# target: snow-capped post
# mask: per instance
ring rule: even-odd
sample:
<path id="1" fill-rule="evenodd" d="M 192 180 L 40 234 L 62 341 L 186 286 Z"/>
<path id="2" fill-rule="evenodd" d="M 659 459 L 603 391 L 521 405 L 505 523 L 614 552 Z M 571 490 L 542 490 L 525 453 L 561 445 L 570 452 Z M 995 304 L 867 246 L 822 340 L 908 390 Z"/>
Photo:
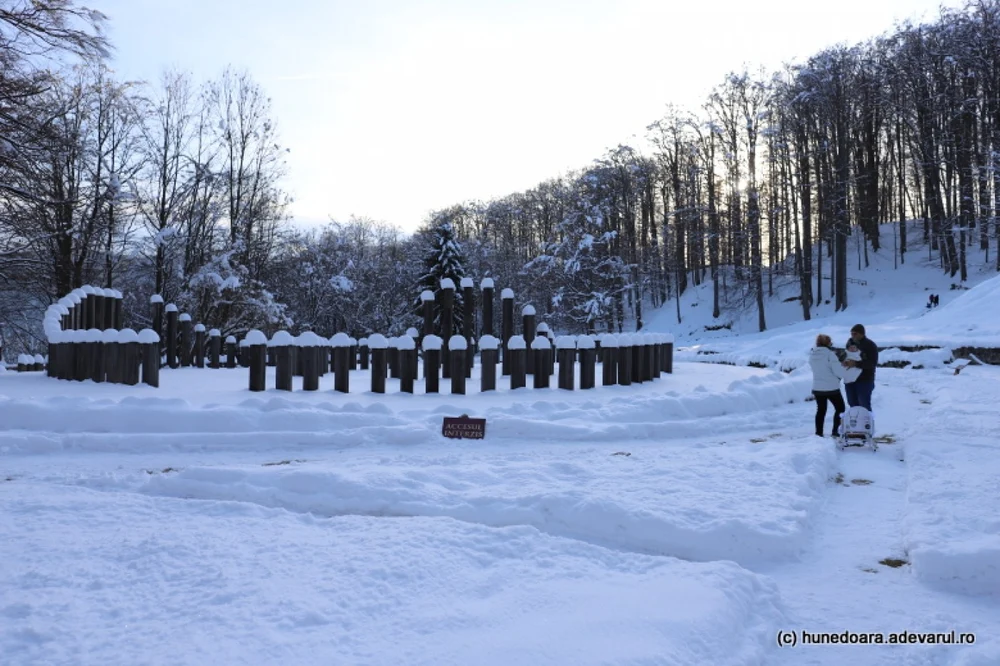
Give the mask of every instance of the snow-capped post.
<path id="1" fill-rule="evenodd" d="M 237 356 L 240 367 L 245 368 L 250 368 L 249 343 L 245 338 L 239 341 L 239 350 Z M 266 360 L 266 347 L 265 349 L 265 362 Z M 293 359 L 295 358 L 294 351 L 293 352 Z"/>
<path id="2" fill-rule="evenodd" d="M 660 334 L 651 333 L 647 335 L 646 343 L 647 347 L 647 370 L 648 380 L 659 379 L 660 371 L 660 348 L 659 344 Z"/>
<path id="3" fill-rule="evenodd" d="M 388 341 L 383 335 L 376 333 L 368 337 L 368 345 L 372 355 L 371 366 L 371 392 L 384 394 L 386 385 L 386 373 Z"/>
<path id="4" fill-rule="evenodd" d="M 118 348 L 119 331 L 112 328 L 103 330 L 101 341 L 103 346 L 104 374 L 108 383 L 121 383 L 120 362 Z"/>
<path id="5" fill-rule="evenodd" d="M 237 349 L 237 341 L 235 337 L 231 335 L 226 337 L 225 343 L 226 349 L 226 367 L 232 369 L 237 367 L 237 358 L 238 354 Z"/>
<path id="6" fill-rule="evenodd" d="M 369 358 L 370 360 L 370 349 L 368 345 L 368 337 L 363 337 L 358 342 L 358 348 L 360 364 L 360 370 L 368 370 L 370 367 Z"/>
<path id="7" fill-rule="evenodd" d="M 534 307 L 530 304 L 524 306 L 522 310 L 522 335 L 525 341 L 526 345 L 532 346 L 537 336 L 536 325 L 536 312 Z M 535 370 L 534 362 L 536 354 L 530 353 L 526 355 L 526 373 L 533 374 Z M 531 349 L 534 349 L 533 345 Z"/>
<path id="8" fill-rule="evenodd" d="M 621 385 L 631 385 L 632 381 L 632 348 L 633 344 L 631 334 L 618 334 L 618 361 L 617 365 L 618 371 L 618 383 Z"/>
<path id="9" fill-rule="evenodd" d="M 65 297 L 57 302 L 59 309 L 61 328 L 63 331 L 71 329 L 71 314 L 69 308 L 71 302 Z"/>
<path id="10" fill-rule="evenodd" d="M 465 361 L 468 349 L 468 343 L 465 337 L 461 335 L 453 335 L 449 341 L 448 345 L 451 364 L 451 393 L 462 395 L 466 394 L 466 382 Z"/>
<path id="11" fill-rule="evenodd" d="M 330 338 L 330 344 L 332 348 L 334 383 L 334 390 L 345 394 L 350 392 L 350 359 L 352 347 L 352 339 L 346 333 L 340 332 Z"/>
<path id="12" fill-rule="evenodd" d="M 655 346 L 654 341 L 656 336 L 650 332 L 643 335 L 643 381 L 652 381 L 655 375 L 654 369 L 656 361 L 654 352 Z"/>
<path id="13" fill-rule="evenodd" d="M 186 313 L 182 313 L 179 317 L 180 333 L 180 363 L 181 367 L 189 367 L 192 363 L 192 353 L 193 349 L 192 332 L 193 326 L 190 314 Z"/>
<path id="14" fill-rule="evenodd" d="M 443 342 L 442 357 L 442 376 L 448 379 L 451 375 L 451 356 L 448 352 L 450 341 L 453 334 L 454 314 L 454 301 L 455 283 L 449 278 L 442 278 L 440 282 L 440 289 L 438 293 L 441 307 L 440 334 Z"/>
<path id="15" fill-rule="evenodd" d="M 152 329 L 143 329 L 138 334 L 138 341 L 140 346 L 142 359 L 142 374 L 141 379 L 142 383 L 154 387 L 159 387 L 160 349 L 160 338 L 157 332 Z"/>
<path id="16" fill-rule="evenodd" d="M 70 311 L 70 323 L 69 330 L 78 330 L 80 327 L 80 296 L 74 292 L 67 295 L 67 298 L 69 302 L 68 307 Z"/>
<path id="17" fill-rule="evenodd" d="M 534 389 L 549 388 L 550 384 L 550 375 L 547 370 L 549 363 L 549 357 L 552 353 L 551 344 L 546 336 L 542 335 L 536 335 L 535 339 L 532 341 L 530 357 L 533 357 L 532 365 L 534 366 L 533 381 Z"/>
<path id="18" fill-rule="evenodd" d="M 479 345 L 481 356 L 481 392 L 496 390 L 496 371 L 498 350 L 500 342 L 496 337 L 486 334 L 481 337 L 479 341 Z"/>
<path id="19" fill-rule="evenodd" d="M 559 362 L 558 387 L 565 390 L 574 390 L 575 380 L 575 362 L 577 341 L 575 337 L 571 336 L 558 336 L 555 343 Z"/>
<path id="20" fill-rule="evenodd" d="M 94 297 L 94 287 L 90 285 L 84 285 L 80 288 L 82 292 L 81 301 L 82 318 L 81 327 L 84 331 L 95 327 L 96 301 Z"/>
<path id="21" fill-rule="evenodd" d="M 251 329 L 240 342 L 242 348 L 247 352 L 241 356 L 247 357 L 247 367 L 249 367 L 249 390 L 255 392 L 266 391 L 266 359 L 267 339 L 264 333 L 256 329 Z"/>
<path id="22" fill-rule="evenodd" d="M 87 337 L 86 342 L 88 362 L 88 377 L 96 383 L 102 383 L 105 381 L 104 370 L 104 348 L 102 342 L 102 330 L 95 328 L 86 330 Z"/>
<path id="23" fill-rule="evenodd" d="M 580 366 L 580 388 L 581 390 L 594 388 L 596 383 L 596 352 L 594 336 L 590 335 L 582 335 L 577 337 L 576 341 Z"/>
<path id="24" fill-rule="evenodd" d="M 400 379 L 400 369 L 399 338 L 391 336 L 387 338 L 388 343 L 387 354 L 387 359 L 389 367 L 389 377 L 396 379 Z"/>
<path id="25" fill-rule="evenodd" d="M 645 374 L 644 366 L 645 364 L 645 352 L 644 348 L 645 342 L 645 334 L 637 332 L 631 335 L 632 345 L 632 383 L 643 383 Z"/>
<path id="26" fill-rule="evenodd" d="M 157 333 L 158 338 L 162 335 L 163 331 L 164 299 L 160 294 L 155 294 L 150 297 L 150 309 L 151 329 Z"/>
<path id="27" fill-rule="evenodd" d="M 112 299 L 114 315 L 113 322 L 116 329 L 120 329 L 124 328 L 123 293 L 117 290 L 112 290 L 114 293 L 114 298 Z"/>
<path id="28" fill-rule="evenodd" d="M 467 352 L 465 358 L 465 366 L 466 378 L 471 377 L 471 371 L 474 366 L 476 333 L 474 283 L 473 278 L 465 277 L 461 279 L 461 285 L 463 292 L 463 311 L 462 334 L 466 339 L 467 343 Z"/>
<path id="29" fill-rule="evenodd" d="M 423 319 L 421 340 L 428 335 L 434 335 L 434 305 L 435 297 L 433 292 L 429 290 L 423 290 L 420 295 Z"/>
<path id="30" fill-rule="evenodd" d="M 194 326 L 195 335 L 195 339 L 193 355 L 193 365 L 198 368 L 204 368 L 205 364 L 206 329 L 203 323 L 199 323 Z"/>
<path id="31" fill-rule="evenodd" d="M 33 371 L 40 371 L 45 370 L 46 362 L 45 358 L 41 354 L 36 354 L 33 359 Z"/>
<path id="32" fill-rule="evenodd" d="M 481 336 L 492 336 L 494 332 L 493 320 L 494 298 L 494 282 L 492 278 L 486 277 L 481 281 L 482 299 L 482 307 Z"/>
<path id="33" fill-rule="evenodd" d="M 501 294 L 501 301 L 502 319 L 501 324 L 502 364 L 502 375 L 510 375 L 510 368 L 507 350 L 509 341 L 513 335 L 514 327 L 514 291 L 508 288 L 504 288 Z"/>
<path id="34" fill-rule="evenodd" d="M 507 350 L 505 354 L 505 359 L 508 352 L 510 356 L 510 389 L 524 388 L 526 385 L 526 376 L 527 352 L 525 339 L 519 335 L 514 335 L 507 341 Z"/>
<path id="35" fill-rule="evenodd" d="M 307 331 L 298 336 L 298 351 L 302 361 L 302 386 L 304 391 L 317 391 L 319 387 L 320 365 L 326 365 L 324 354 L 327 341 L 311 331 Z"/>
<path id="36" fill-rule="evenodd" d="M 275 359 L 275 384 L 277 390 L 288 391 L 293 391 L 292 353 L 291 348 L 294 340 L 291 334 L 284 330 L 278 330 L 266 344 Z"/>
<path id="37" fill-rule="evenodd" d="M 104 329 L 113 328 L 117 329 L 115 315 L 115 304 L 117 292 L 109 287 L 101 290 L 104 297 L 104 302 L 103 315 L 95 323 L 97 328 Z"/>
<path id="38" fill-rule="evenodd" d="M 425 393 L 429 394 L 434 393 L 439 393 L 439 378 L 442 341 L 440 337 L 431 334 L 425 336 L 421 342 L 422 349 L 423 349 Z"/>
<path id="39" fill-rule="evenodd" d="M 400 382 L 400 392 L 413 394 L 414 390 L 414 382 L 417 369 L 416 356 L 416 344 L 414 339 L 407 335 L 396 338 L 397 348 L 397 359 Z"/>
<path id="40" fill-rule="evenodd" d="M 550 343 L 551 348 L 553 345 L 553 339 L 550 333 L 548 325 L 544 322 L 540 322 L 536 327 L 536 337 L 545 337 Z M 542 370 L 550 375 L 554 374 L 554 367 L 555 363 L 554 354 L 549 354 L 547 358 L 547 362 L 545 366 L 543 366 Z"/>
<path id="41" fill-rule="evenodd" d="M 132 329 L 127 328 L 119 331 L 118 345 L 119 361 L 120 383 L 132 386 L 138 384 L 139 378 L 139 353 L 138 334 Z"/>
<path id="42" fill-rule="evenodd" d="M 670 334 L 665 334 L 663 337 L 664 340 L 663 345 L 664 349 L 663 353 L 662 362 L 663 371 L 668 374 L 672 374 L 673 366 L 674 336 Z"/>
<path id="43" fill-rule="evenodd" d="M 354 370 L 358 369 L 359 341 L 353 337 L 349 337 L 350 343 L 350 350 L 348 360 L 348 370 Z"/>
<path id="44" fill-rule="evenodd" d="M 209 337 L 208 346 L 209 367 L 213 369 L 220 369 L 221 345 L 221 332 L 217 329 L 211 329 L 208 334 Z"/>
<path id="45" fill-rule="evenodd" d="M 16 370 L 19 374 L 27 371 L 26 354 L 19 354 L 17 358 Z"/>
<path id="46" fill-rule="evenodd" d="M 109 300 L 107 294 L 108 290 L 99 287 L 95 287 L 91 296 L 94 300 L 95 304 L 94 315 L 94 319 L 91 328 L 102 329 L 105 321 L 106 314 L 106 305 Z"/>
<path id="47" fill-rule="evenodd" d="M 611 333 L 607 333 L 601 336 L 600 340 L 602 360 L 602 386 L 617 385 L 618 343 L 618 337 Z"/>
<path id="48" fill-rule="evenodd" d="M 175 369 L 180 366 L 177 350 L 178 324 L 178 311 L 175 304 L 170 303 L 165 306 L 166 324 L 166 363 L 170 368 Z"/>

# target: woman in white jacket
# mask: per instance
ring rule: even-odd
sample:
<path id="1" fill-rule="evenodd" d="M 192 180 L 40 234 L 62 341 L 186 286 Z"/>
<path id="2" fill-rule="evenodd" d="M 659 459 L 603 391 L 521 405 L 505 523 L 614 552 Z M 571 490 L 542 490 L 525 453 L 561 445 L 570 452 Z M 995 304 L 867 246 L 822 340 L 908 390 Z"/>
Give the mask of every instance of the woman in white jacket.
<path id="1" fill-rule="evenodd" d="M 815 432 L 817 436 L 823 436 L 823 429 L 827 408 L 827 402 L 832 403 L 834 410 L 832 435 L 836 437 L 839 433 L 841 415 L 846 408 L 840 389 L 840 383 L 845 371 L 832 347 L 832 341 L 828 335 L 821 334 L 816 337 L 816 346 L 810 350 L 809 360 L 813 375 L 812 392 L 816 400 Z"/>

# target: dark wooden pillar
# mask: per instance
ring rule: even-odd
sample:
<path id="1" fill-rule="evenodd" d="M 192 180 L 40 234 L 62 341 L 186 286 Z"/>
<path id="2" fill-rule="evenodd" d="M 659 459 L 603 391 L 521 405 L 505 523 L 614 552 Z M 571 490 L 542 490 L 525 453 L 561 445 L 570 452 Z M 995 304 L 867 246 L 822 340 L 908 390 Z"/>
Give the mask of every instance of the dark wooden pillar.
<path id="1" fill-rule="evenodd" d="M 423 337 L 421 344 L 423 353 L 424 367 L 425 393 L 439 393 L 439 383 L 442 340 L 437 336 L 432 334 Z"/>
<path id="2" fill-rule="evenodd" d="M 334 390 L 345 394 L 350 392 L 350 362 L 353 348 L 352 339 L 345 333 L 341 332 L 335 334 L 330 341 L 333 350 L 332 354 L 333 358 Z"/>
<path id="3" fill-rule="evenodd" d="M 561 336 L 556 339 L 556 353 L 558 356 L 558 388 L 565 390 L 575 390 L 576 339 L 573 336 Z"/>
<path id="4" fill-rule="evenodd" d="M 496 390 L 496 372 L 500 340 L 493 336 L 488 334 L 482 336 L 479 341 L 479 346 L 481 357 L 480 369 L 481 373 L 481 391 L 483 392 Z"/>
<path id="5" fill-rule="evenodd" d="M 494 283 L 493 279 L 488 277 L 481 280 L 482 302 L 482 316 L 480 336 L 494 335 Z"/>
<path id="6" fill-rule="evenodd" d="M 206 329 L 203 323 L 199 323 L 194 326 L 195 336 L 193 355 L 193 366 L 199 368 L 204 368 L 205 364 L 206 335 Z"/>
<path id="7" fill-rule="evenodd" d="M 388 345 L 388 340 L 382 335 L 376 333 L 368 337 L 368 345 L 371 352 L 371 391 L 375 393 L 385 394 L 386 385 L 387 355 Z"/>
<path id="8" fill-rule="evenodd" d="M 249 369 L 249 390 L 255 392 L 261 392 L 266 390 L 266 362 L 267 338 L 261 331 L 252 328 L 241 341 L 242 348 L 246 350 L 247 362 Z"/>
<path id="9" fill-rule="evenodd" d="M 510 374 L 509 361 L 507 351 L 508 342 L 514 334 L 514 291 L 506 287 L 502 292 L 501 296 L 502 306 L 501 337 L 502 353 L 502 374 L 506 376 Z"/>
<path id="10" fill-rule="evenodd" d="M 142 383 L 154 387 L 159 387 L 160 351 L 160 336 L 154 329 L 142 329 L 137 336 L 141 351 Z"/>
<path id="11" fill-rule="evenodd" d="M 226 353 L 226 368 L 232 369 L 237 367 L 238 353 L 238 345 L 235 336 L 230 335 L 226 337 L 225 343 Z"/>
<path id="12" fill-rule="evenodd" d="M 449 278 L 443 278 L 441 282 L 441 287 L 438 293 L 440 308 L 440 336 L 443 342 L 442 353 L 443 368 L 442 375 L 445 379 L 450 377 L 451 356 L 448 352 L 448 345 L 453 334 L 454 312 L 454 298 L 455 286 L 453 281 Z"/>
<path id="13" fill-rule="evenodd" d="M 209 336 L 208 347 L 209 367 L 215 369 L 220 368 L 221 350 L 221 332 L 217 329 L 211 329 L 208 334 Z"/>
<path id="14" fill-rule="evenodd" d="M 435 298 L 434 293 L 429 290 L 423 290 L 420 295 L 423 320 L 421 335 L 421 339 L 426 336 L 434 334 L 434 320 Z"/>
<path id="15" fill-rule="evenodd" d="M 180 333 L 179 354 L 181 367 L 190 367 L 192 363 L 193 339 L 193 326 L 190 314 L 186 313 L 182 313 L 179 317 Z"/>
<path id="16" fill-rule="evenodd" d="M 602 368 L 602 386 L 617 385 L 618 371 L 618 337 L 611 333 L 603 335 L 600 342 L 601 346 Z"/>
<path id="17" fill-rule="evenodd" d="M 526 385 L 526 363 L 527 351 L 525 342 L 523 337 L 518 335 L 514 335 L 507 341 L 507 350 L 504 354 L 509 353 L 510 357 L 510 389 L 524 388 Z"/>
<path id="18" fill-rule="evenodd" d="M 400 392 L 413 394 L 414 390 L 414 382 L 417 370 L 416 342 L 412 336 L 405 335 L 397 338 L 397 352 L 398 356 L 397 360 L 400 383 Z"/>
<path id="19" fill-rule="evenodd" d="M 448 349 L 448 353 L 451 357 L 450 361 L 451 371 L 451 393 L 463 395 L 466 393 L 466 384 L 465 359 L 468 346 L 466 338 L 461 335 L 453 335 L 449 341 Z"/>
<path id="20" fill-rule="evenodd" d="M 171 303 L 165 306 L 166 324 L 166 339 L 165 343 L 166 353 L 166 364 L 171 368 L 175 369 L 180 367 L 180 360 L 178 354 L 178 311 L 175 304 Z"/>
<path id="21" fill-rule="evenodd" d="M 525 341 L 526 345 L 533 349 L 531 346 L 536 337 L 536 312 L 534 307 L 530 304 L 523 307 L 522 312 L 522 335 Z M 534 365 L 535 355 L 529 353 L 526 357 L 526 372 L 532 375 L 535 371 Z"/>

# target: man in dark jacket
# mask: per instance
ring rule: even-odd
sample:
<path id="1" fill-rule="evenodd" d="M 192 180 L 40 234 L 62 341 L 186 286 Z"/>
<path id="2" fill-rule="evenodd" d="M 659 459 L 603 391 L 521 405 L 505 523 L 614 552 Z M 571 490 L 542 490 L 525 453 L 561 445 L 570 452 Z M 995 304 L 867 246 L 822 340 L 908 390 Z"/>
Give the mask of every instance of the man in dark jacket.
<path id="1" fill-rule="evenodd" d="M 862 406 L 872 412 L 871 398 L 875 385 L 875 376 L 878 359 L 878 350 L 876 344 L 866 337 L 864 325 L 857 324 L 851 328 L 851 338 L 848 342 L 847 347 L 855 346 L 861 355 L 861 361 L 848 360 L 844 362 L 845 367 L 859 367 L 863 370 L 854 382 L 845 384 L 845 390 L 849 406 Z"/>

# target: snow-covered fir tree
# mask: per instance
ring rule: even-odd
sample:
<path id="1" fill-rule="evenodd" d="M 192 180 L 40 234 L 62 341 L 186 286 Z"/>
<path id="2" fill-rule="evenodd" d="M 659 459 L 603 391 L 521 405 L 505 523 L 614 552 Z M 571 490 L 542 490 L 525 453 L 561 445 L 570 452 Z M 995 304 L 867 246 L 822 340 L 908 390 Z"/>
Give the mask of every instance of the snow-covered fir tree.
<path id="1" fill-rule="evenodd" d="M 430 232 L 430 245 L 424 257 L 424 272 L 419 280 L 415 296 L 415 307 L 419 315 L 422 305 L 419 294 L 425 290 L 431 291 L 437 295 L 440 289 L 441 280 L 446 278 L 451 279 L 455 286 L 453 331 L 457 332 L 461 330 L 463 319 L 463 304 L 462 291 L 460 286 L 462 278 L 465 277 L 464 260 L 460 243 L 455 239 L 453 227 L 445 214 L 441 214 L 437 222 Z M 436 300 L 434 323 L 436 333 L 440 335 L 440 302 Z"/>

